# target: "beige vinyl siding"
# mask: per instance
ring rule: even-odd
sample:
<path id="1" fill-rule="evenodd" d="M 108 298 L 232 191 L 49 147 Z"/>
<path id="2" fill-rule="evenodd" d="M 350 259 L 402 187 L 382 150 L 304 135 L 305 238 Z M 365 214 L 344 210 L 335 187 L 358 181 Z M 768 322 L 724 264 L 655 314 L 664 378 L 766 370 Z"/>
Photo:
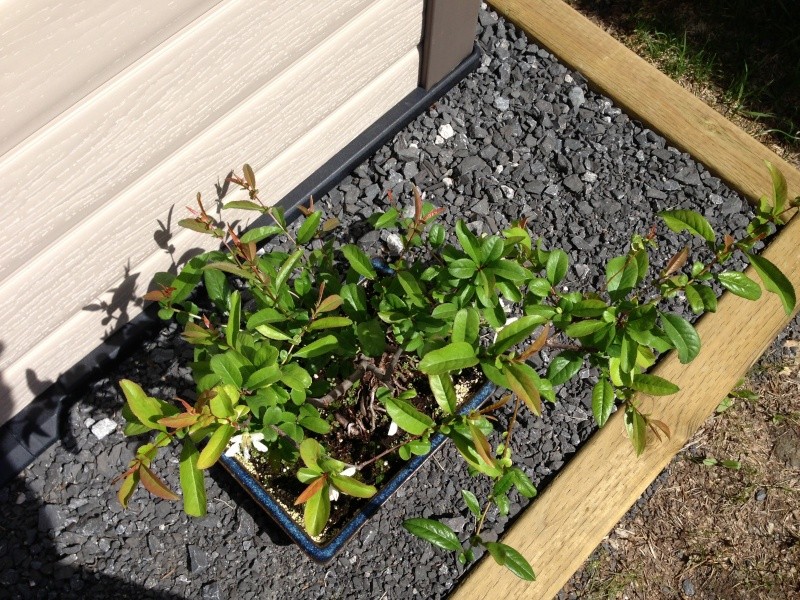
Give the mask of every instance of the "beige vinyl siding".
<path id="1" fill-rule="evenodd" d="M 30 401 L 48 383 L 90 350 L 123 319 L 129 319 L 141 309 L 127 301 L 142 294 L 155 270 L 165 270 L 188 250 L 199 248 L 205 237 L 175 229 L 198 190 L 210 200 L 216 197 L 214 183 L 247 160 L 256 168 L 262 189 L 272 202 L 279 199 L 417 86 L 423 0 L 270 1 L 260 2 L 222 2 L 136 62 L 0 158 L 0 172 L 12 186 L 3 204 L 14 208 L 6 214 L 19 234 L 2 248 L 0 275 L 0 310 L 15 317 L 0 336 L 0 368 L 12 397 L 0 405 L 0 423 Z M 175 251 L 164 251 L 167 238 Z"/>
<path id="2" fill-rule="evenodd" d="M 0 96 L 0 156 L 5 152 L 82 98 L 90 93 L 222 0 L 108 0 L 104 2 L 89 0 L 64 1 L 42 0 L 5 0 L 0 11 Z"/>

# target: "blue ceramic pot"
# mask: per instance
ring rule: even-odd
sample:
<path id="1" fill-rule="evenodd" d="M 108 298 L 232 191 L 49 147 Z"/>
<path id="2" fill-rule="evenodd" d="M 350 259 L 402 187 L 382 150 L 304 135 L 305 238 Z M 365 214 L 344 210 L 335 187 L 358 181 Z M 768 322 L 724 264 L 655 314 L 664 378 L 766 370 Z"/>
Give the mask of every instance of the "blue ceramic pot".
<path id="1" fill-rule="evenodd" d="M 344 545 L 364 524 L 422 465 L 443 443 L 446 439 L 443 435 L 437 434 L 431 438 L 431 451 L 426 455 L 412 457 L 394 477 L 390 479 L 340 531 L 336 536 L 321 544 L 315 542 L 293 518 L 275 501 L 261 484 L 234 458 L 223 455 L 220 460 L 222 464 L 262 508 L 274 519 L 290 538 L 298 544 L 313 560 L 323 563 L 330 561 L 341 549 Z M 459 411 L 463 414 L 478 407 L 492 394 L 496 387 L 492 382 L 486 382 Z"/>

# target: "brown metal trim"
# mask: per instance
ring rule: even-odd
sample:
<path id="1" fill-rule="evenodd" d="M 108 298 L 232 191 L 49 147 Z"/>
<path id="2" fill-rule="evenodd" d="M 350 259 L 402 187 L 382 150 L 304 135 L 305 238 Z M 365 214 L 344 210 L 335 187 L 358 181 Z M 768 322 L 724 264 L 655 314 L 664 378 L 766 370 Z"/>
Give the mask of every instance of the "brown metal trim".
<path id="1" fill-rule="evenodd" d="M 480 0 L 427 0 L 425 8 L 425 20 L 422 44 L 422 57 L 420 75 L 420 86 L 428 90 L 444 77 L 472 52 L 476 30 Z"/>

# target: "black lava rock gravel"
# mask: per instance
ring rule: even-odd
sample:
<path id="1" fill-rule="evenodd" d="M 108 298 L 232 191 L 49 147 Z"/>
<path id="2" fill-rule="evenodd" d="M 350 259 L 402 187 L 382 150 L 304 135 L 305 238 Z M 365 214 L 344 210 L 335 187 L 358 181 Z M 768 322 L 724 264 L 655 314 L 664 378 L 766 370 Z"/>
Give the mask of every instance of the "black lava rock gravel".
<path id="1" fill-rule="evenodd" d="M 486 483 L 470 478 L 452 447 L 446 446 L 377 514 L 331 563 L 323 567 L 308 560 L 219 468 L 210 470 L 208 517 L 187 519 L 177 503 L 160 502 L 138 491 L 126 512 L 119 506 L 111 479 L 124 469 L 139 441 L 122 437 L 121 396 L 116 382 L 124 377 L 140 382 L 150 394 L 166 397 L 187 394 L 192 387 L 186 366 L 192 356 L 171 324 L 89 390 L 66 415 L 66 436 L 0 492 L 0 598 L 293 598 L 440 598 L 446 596 L 464 573 L 451 556 L 408 535 L 399 525 L 408 516 L 440 517 L 465 538 L 473 525 L 460 499 L 460 489 L 480 490 Z M 485 7 L 480 14 L 479 43 L 485 53 L 480 68 L 356 170 L 319 204 L 350 227 L 351 236 L 369 250 L 386 245 L 386 234 L 369 233 L 363 222 L 377 208 L 387 207 L 386 189 L 408 202 L 413 183 L 435 204 L 446 206 L 445 220 L 465 219 L 476 232 L 493 232 L 524 216 L 549 247 L 562 246 L 572 259 L 568 285 L 589 288 L 598 282 L 606 260 L 625 251 L 631 232 L 648 233 L 660 209 L 689 207 L 704 213 L 719 230 L 741 231 L 748 221 L 747 204 L 688 156 L 668 146 L 661 137 L 631 120 L 607 99 L 588 89 L 584 80 Z M 584 368 L 577 381 L 558 390 L 559 401 L 539 419 L 523 414 L 515 434 L 515 458 L 541 488 L 593 431 L 589 397 L 595 374 Z M 177 489 L 177 458 L 169 457 L 154 466 Z M 500 537 L 510 519 L 490 515 L 485 540 Z M 512 517 L 526 505 L 524 499 L 512 498 Z M 664 242 L 662 261 L 680 246 Z"/>

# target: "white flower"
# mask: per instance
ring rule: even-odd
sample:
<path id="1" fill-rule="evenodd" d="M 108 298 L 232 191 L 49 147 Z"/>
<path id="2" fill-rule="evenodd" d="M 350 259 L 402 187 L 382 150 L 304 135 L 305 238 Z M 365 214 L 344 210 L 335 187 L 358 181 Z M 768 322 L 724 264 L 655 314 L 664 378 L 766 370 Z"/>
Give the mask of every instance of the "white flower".
<path id="1" fill-rule="evenodd" d="M 267 446 L 263 443 L 264 438 L 264 434 L 260 432 L 255 433 L 243 432 L 243 433 L 232 437 L 228 448 L 225 453 L 225 456 L 232 457 L 238 454 L 242 455 L 246 461 L 250 461 L 250 451 L 251 447 L 265 454 L 268 450 Z"/>
<path id="2" fill-rule="evenodd" d="M 392 421 L 389 427 L 388 434 L 390 437 L 395 435 L 398 431 L 398 426 L 396 422 Z"/>
<path id="3" fill-rule="evenodd" d="M 329 485 L 329 500 L 334 501 L 338 500 L 339 495 L 339 491 L 333 485 Z M 349 467 L 343 470 L 339 475 L 351 477 L 356 473 L 356 467 Z"/>

